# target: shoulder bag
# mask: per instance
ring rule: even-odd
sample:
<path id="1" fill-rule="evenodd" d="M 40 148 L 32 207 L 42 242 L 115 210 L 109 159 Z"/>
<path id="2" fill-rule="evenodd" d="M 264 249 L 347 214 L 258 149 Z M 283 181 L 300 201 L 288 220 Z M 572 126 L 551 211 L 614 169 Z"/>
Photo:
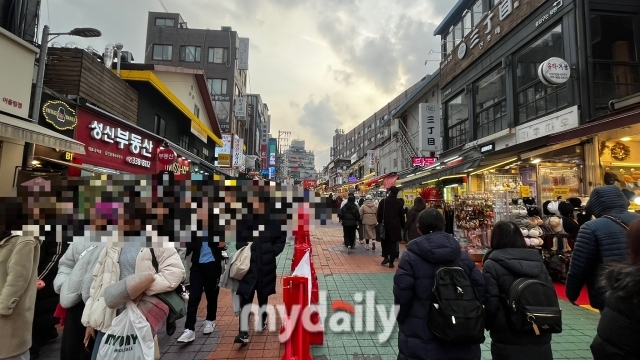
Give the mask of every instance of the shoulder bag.
<path id="1" fill-rule="evenodd" d="M 157 297 L 166 304 L 169 308 L 169 313 L 167 319 L 167 324 L 174 323 L 178 320 L 186 316 L 186 303 L 183 297 L 176 292 L 183 287 L 180 285 L 174 290 L 162 293 L 156 294 Z M 152 256 L 152 264 L 157 274 L 158 272 L 158 264 L 156 256 L 153 248 L 149 248 Z"/>
<path id="2" fill-rule="evenodd" d="M 376 229 L 378 237 L 378 241 L 382 241 L 385 240 L 385 235 L 386 237 L 385 231 L 384 220 L 385 216 L 386 204 L 386 198 L 380 201 L 384 201 L 383 206 L 383 211 L 382 222 L 376 225 Z"/>
<path id="3" fill-rule="evenodd" d="M 242 280 L 248 271 L 250 267 L 251 259 L 251 250 L 252 242 L 249 243 L 237 251 L 233 256 L 231 260 L 229 276 L 233 279 L 238 280 Z"/>

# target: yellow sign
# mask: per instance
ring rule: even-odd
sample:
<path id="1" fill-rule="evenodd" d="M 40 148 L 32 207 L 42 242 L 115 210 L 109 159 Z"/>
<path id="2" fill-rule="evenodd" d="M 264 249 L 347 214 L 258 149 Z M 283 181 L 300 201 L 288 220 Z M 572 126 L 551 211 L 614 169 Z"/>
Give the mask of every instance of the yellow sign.
<path id="1" fill-rule="evenodd" d="M 68 161 L 72 161 L 73 159 L 73 153 L 69 152 L 65 152 L 65 160 Z"/>
<path id="2" fill-rule="evenodd" d="M 558 186 L 554 187 L 554 197 L 559 197 L 568 198 L 570 193 L 570 187 L 566 186 Z"/>
<path id="3" fill-rule="evenodd" d="M 218 154 L 218 166 L 230 166 L 231 164 L 231 158 L 230 154 Z"/>
<path id="4" fill-rule="evenodd" d="M 191 132 L 204 142 L 206 143 L 207 141 L 207 132 L 202 129 L 201 129 L 199 125 L 192 121 L 191 124 Z"/>
<path id="5" fill-rule="evenodd" d="M 520 186 L 519 191 L 520 189 L 520 196 L 524 198 L 525 197 L 531 197 L 531 195 L 530 186 Z"/>

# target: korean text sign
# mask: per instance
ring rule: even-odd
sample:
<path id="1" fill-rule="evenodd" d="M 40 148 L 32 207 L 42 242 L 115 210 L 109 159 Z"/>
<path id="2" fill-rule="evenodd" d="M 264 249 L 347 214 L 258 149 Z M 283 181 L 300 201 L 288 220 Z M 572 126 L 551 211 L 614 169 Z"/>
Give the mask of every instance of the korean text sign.
<path id="1" fill-rule="evenodd" d="M 419 150 L 436 152 L 441 150 L 441 143 L 440 139 L 441 129 L 441 122 L 439 114 L 439 107 L 437 104 L 429 103 L 421 103 L 419 106 Z"/>
<path id="2" fill-rule="evenodd" d="M 154 173 L 156 169 L 157 153 L 157 145 L 155 139 L 141 132 L 122 124 L 117 123 L 78 107 L 76 114 L 78 121 L 75 131 L 75 139 L 85 144 L 85 155 L 75 154 L 83 162 L 102 167 L 138 174 Z"/>

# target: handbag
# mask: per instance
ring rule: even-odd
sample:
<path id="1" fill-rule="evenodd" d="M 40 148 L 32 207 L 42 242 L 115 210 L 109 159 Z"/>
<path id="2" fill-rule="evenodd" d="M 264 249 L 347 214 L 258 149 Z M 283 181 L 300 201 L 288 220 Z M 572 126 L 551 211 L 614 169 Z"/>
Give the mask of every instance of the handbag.
<path id="1" fill-rule="evenodd" d="M 231 260 L 230 265 L 229 277 L 236 280 L 242 280 L 248 271 L 250 267 L 251 257 L 251 250 L 252 242 L 249 243 L 237 251 L 233 256 Z"/>
<path id="2" fill-rule="evenodd" d="M 376 230 L 378 238 L 376 239 L 379 241 L 384 241 L 386 236 L 385 231 L 384 221 L 386 206 L 386 199 L 381 200 L 384 201 L 383 207 L 383 211 L 382 222 L 376 225 Z"/>
<path id="3" fill-rule="evenodd" d="M 127 301 L 125 310 L 113 320 L 112 325 L 106 332 L 102 339 L 101 343 L 96 345 L 100 347 L 97 356 L 97 360 L 116 360 L 125 359 L 148 360 L 154 360 L 155 350 L 155 344 L 150 325 L 136 305 L 132 301 Z"/>
<path id="4" fill-rule="evenodd" d="M 181 283 L 175 290 L 157 294 L 155 295 L 169 307 L 169 313 L 167 317 L 167 324 L 175 323 L 177 320 L 182 318 L 186 316 L 187 309 L 185 299 L 176 291 L 182 291 L 183 287 Z M 149 248 L 152 256 L 152 264 L 157 274 L 158 272 L 158 264 L 156 256 L 153 248 Z"/>

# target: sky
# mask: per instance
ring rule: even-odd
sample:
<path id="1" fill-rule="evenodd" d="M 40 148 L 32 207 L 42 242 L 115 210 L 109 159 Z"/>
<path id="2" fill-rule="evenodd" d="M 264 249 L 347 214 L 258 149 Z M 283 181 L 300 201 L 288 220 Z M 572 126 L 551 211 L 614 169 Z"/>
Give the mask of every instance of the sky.
<path id="1" fill-rule="evenodd" d="M 63 46 L 71 41 L 84 48 L 90 45 L 102 53 L 107 44 L 123 43 L 125 49 L 132 52 L 136 62 L 144 62 L 147 15 L 149 11 L 163 11 L 162 1 L 169 12 L 179 12 L 190 28 L 218 29 L 222 26 L 230 26 L 242 37 L 250 37 L 248 93 L 259 93 L 269 107 L 272 121 L 271 132 L 277 138 L 279 130 L 292 132 L 290 138 L 306 140 L 306 148 L 315 152 L 317 170 L 328 164 L 333 133 L 338 128 L 348 131 L 366 119 L 406 89 L 437 69 L 440 49 L 439 39 L 433 36 L 433 31 L 456 2 L 443 0 L 125 0 L 42 0 L 41 25 L 49 24 L 52 32 L 64 32 L 76 27 L 93 27 L 102 31 L 102 38 L 86 39 L 66 36 L 53 40 Z M 429 54 L 432 49 L 437 53 Z"/>

